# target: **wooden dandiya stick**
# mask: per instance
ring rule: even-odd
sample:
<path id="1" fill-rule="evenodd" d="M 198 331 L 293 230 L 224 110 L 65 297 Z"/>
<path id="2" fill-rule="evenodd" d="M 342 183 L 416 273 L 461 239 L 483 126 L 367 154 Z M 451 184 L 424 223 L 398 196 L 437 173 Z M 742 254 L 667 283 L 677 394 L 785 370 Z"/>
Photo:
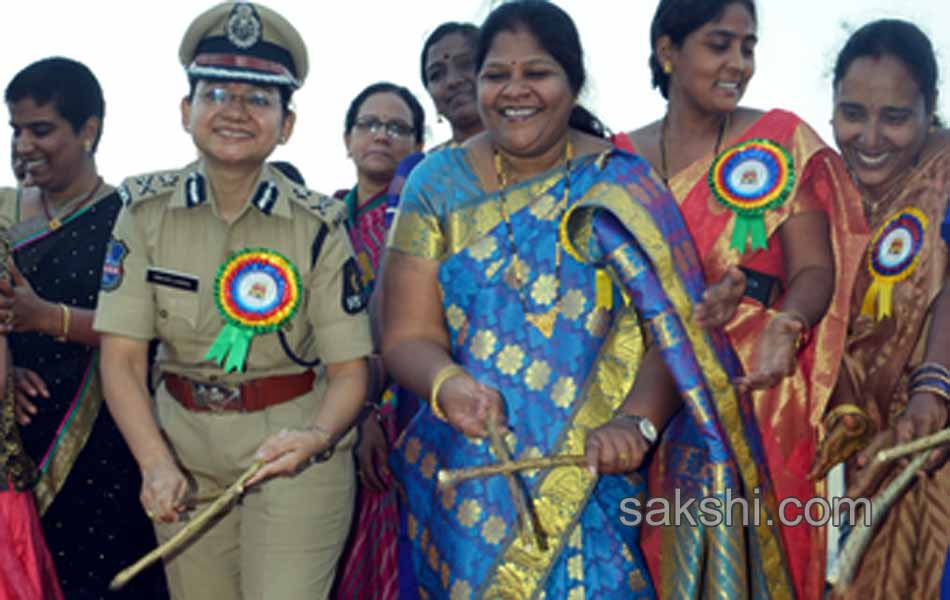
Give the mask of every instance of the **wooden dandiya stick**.
<path id="1" fill-rule="evenodd" d="M 584 468 L 587 464 L 587 457 L 583 455 L 558 455 L 546 457 L 523 459 L 510 462 L 456 469 L 449 469 L 441 470 L 438 475 L 438 485 L 441 490 L 467 480 L 530 470 L 572 466 Z"/>
<path id="2" fill-rule="evenodd" d="M 882 520 L 895 501 L 901 496 L 928 459 L 928 453 L 922 453 L 913 459 L 881 492 L 871 499 L 870 517 L 856 524 L 848 536 L 832 571 L 827 578 L 837 594 L 844 594 L 850 584 L 858 565 Z"/>
<path id="3" fill-rule="evenodd" d="M 950 427 L 936 432 L 927 436 L 877 452 L 874 459 L 879 463 L 885 463 L 898 458 L 924 450 L 926 450 L 950 443 Z"/>
<path id="4" fill-rule="evenodd" d="M 168 540 L 147 554 L 134 564 L 128 567 L 117 574 L 110 584 L 110 590 L 115 591 L 120 589 L 151 564 L 163 558 L 187 543 L 201 531 L 209 522 L 228 508 L 232 502 L 243 494 L 246 482 L 258 472 L 264 464 L 262 461 L 256 461 L 234 483 L 211 504 Z"/>
<path id="5" fill-rule="evenodd" d="M 517 477 L 513 472 L 509 472 L 505 477 L 513 500 L 516 506 L 520 531 L 526 538 L 529 544 L 534 543 L 538 549 L 545 550 L 547 545 L 540 530 L 540 525 L 534 521 L 534 514 Z M 487 425 L 489 438 L 493 451 L 501 464 L 509 464 L 513 462 L 507 447 L 498 429 L 494 418 L 489 418 Z"/>

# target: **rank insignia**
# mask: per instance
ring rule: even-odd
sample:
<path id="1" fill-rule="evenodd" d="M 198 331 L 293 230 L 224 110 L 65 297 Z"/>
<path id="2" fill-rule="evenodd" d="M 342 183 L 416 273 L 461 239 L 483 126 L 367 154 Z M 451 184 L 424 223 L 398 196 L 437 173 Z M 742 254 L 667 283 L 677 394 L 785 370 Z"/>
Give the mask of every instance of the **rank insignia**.
<path id="1" fill-rule="evenodd" d="M 229 41 L 239 48 L 246 49 L 252 47 L 261 39 L 261 21 L 253 6 L 247 3 L 237 3 L 232 10 L 228 20 L 226 28 Z"/>

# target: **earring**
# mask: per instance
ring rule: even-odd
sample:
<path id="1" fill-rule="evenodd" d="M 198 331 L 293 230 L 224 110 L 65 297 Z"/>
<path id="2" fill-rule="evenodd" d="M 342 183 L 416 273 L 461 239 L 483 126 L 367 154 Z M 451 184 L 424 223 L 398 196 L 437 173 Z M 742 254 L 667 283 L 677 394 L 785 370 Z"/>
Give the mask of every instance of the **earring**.
<path id="1" fill-rule="evenodd" d="M 84 151 L 88 154 L 91 154 L 92 148 L 92 143 L 90 140 L 86 140 L 83 144 Z"/>
<path id="2" fill-rule="evenodd" d="M 671 63 L 667 62 L 666 62 L 662 64 L 662 69 L 664 73 L 664 74 L 669 75 L 672 73 L 673 69 Z"/>
<path id="3" fill-rule="evenodd" d="M 443 117 L 441 113 L 440 112 L 437 116 L 437 122 L 440 124 L 444 122 L 443 119 Z"/>

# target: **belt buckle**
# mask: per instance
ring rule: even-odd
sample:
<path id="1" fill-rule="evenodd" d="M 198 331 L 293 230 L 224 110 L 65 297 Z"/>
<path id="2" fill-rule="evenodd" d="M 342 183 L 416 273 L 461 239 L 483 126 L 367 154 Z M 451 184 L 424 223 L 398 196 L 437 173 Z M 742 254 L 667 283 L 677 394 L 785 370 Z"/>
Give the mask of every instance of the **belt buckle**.
<path id="1" fill-rule="evenodd" d="M 241 395 L 240 388 L 236 387 L 196 383 L 193 387 L 197 402 L 209 411 L 217 413 L 239 410 L 244 410 L 241 401 Z"/>

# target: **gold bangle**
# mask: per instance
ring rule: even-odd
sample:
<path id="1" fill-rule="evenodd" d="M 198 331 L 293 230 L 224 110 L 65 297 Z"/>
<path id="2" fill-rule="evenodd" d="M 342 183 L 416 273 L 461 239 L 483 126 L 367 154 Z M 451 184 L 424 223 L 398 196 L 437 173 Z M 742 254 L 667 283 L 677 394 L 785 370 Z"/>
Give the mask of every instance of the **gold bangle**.
<path id="1" fill-rule="evenodd" d="M 62 332 L 60 336 L 56 336 L 54 339 L 59 342 L 68 342 L 68 335 L 70 328 L 70 324 L 71 312 L 68 306 L 60 302 L 59 306 L 62 312 Z"/>
<path id="2" fill-rule="evenodd" d="M 430 400 L 430 405 L 433 415 L 439 419 L 447 422 L 448 420 L 441 408 L 438 402 L 438 395 L 441 388 L 446 381 L 456 376 L 466 374 L 466 371 L 458 364 L 452 363 L 441 369 L 434 377 L 431 385 Z"/>
<path id="3" fill-rule="evenodd" d="M 780 311 L 776 311 L 772 318 L 780 316 L 785 316 L 799 322 L 801 324 L 802 328 L 796 339 L 794 347 L 796 351 L 799 350 L 806 340 L 811 327 L 806 317 L 799 311 L 792 309 L 783 309 Z"/>

